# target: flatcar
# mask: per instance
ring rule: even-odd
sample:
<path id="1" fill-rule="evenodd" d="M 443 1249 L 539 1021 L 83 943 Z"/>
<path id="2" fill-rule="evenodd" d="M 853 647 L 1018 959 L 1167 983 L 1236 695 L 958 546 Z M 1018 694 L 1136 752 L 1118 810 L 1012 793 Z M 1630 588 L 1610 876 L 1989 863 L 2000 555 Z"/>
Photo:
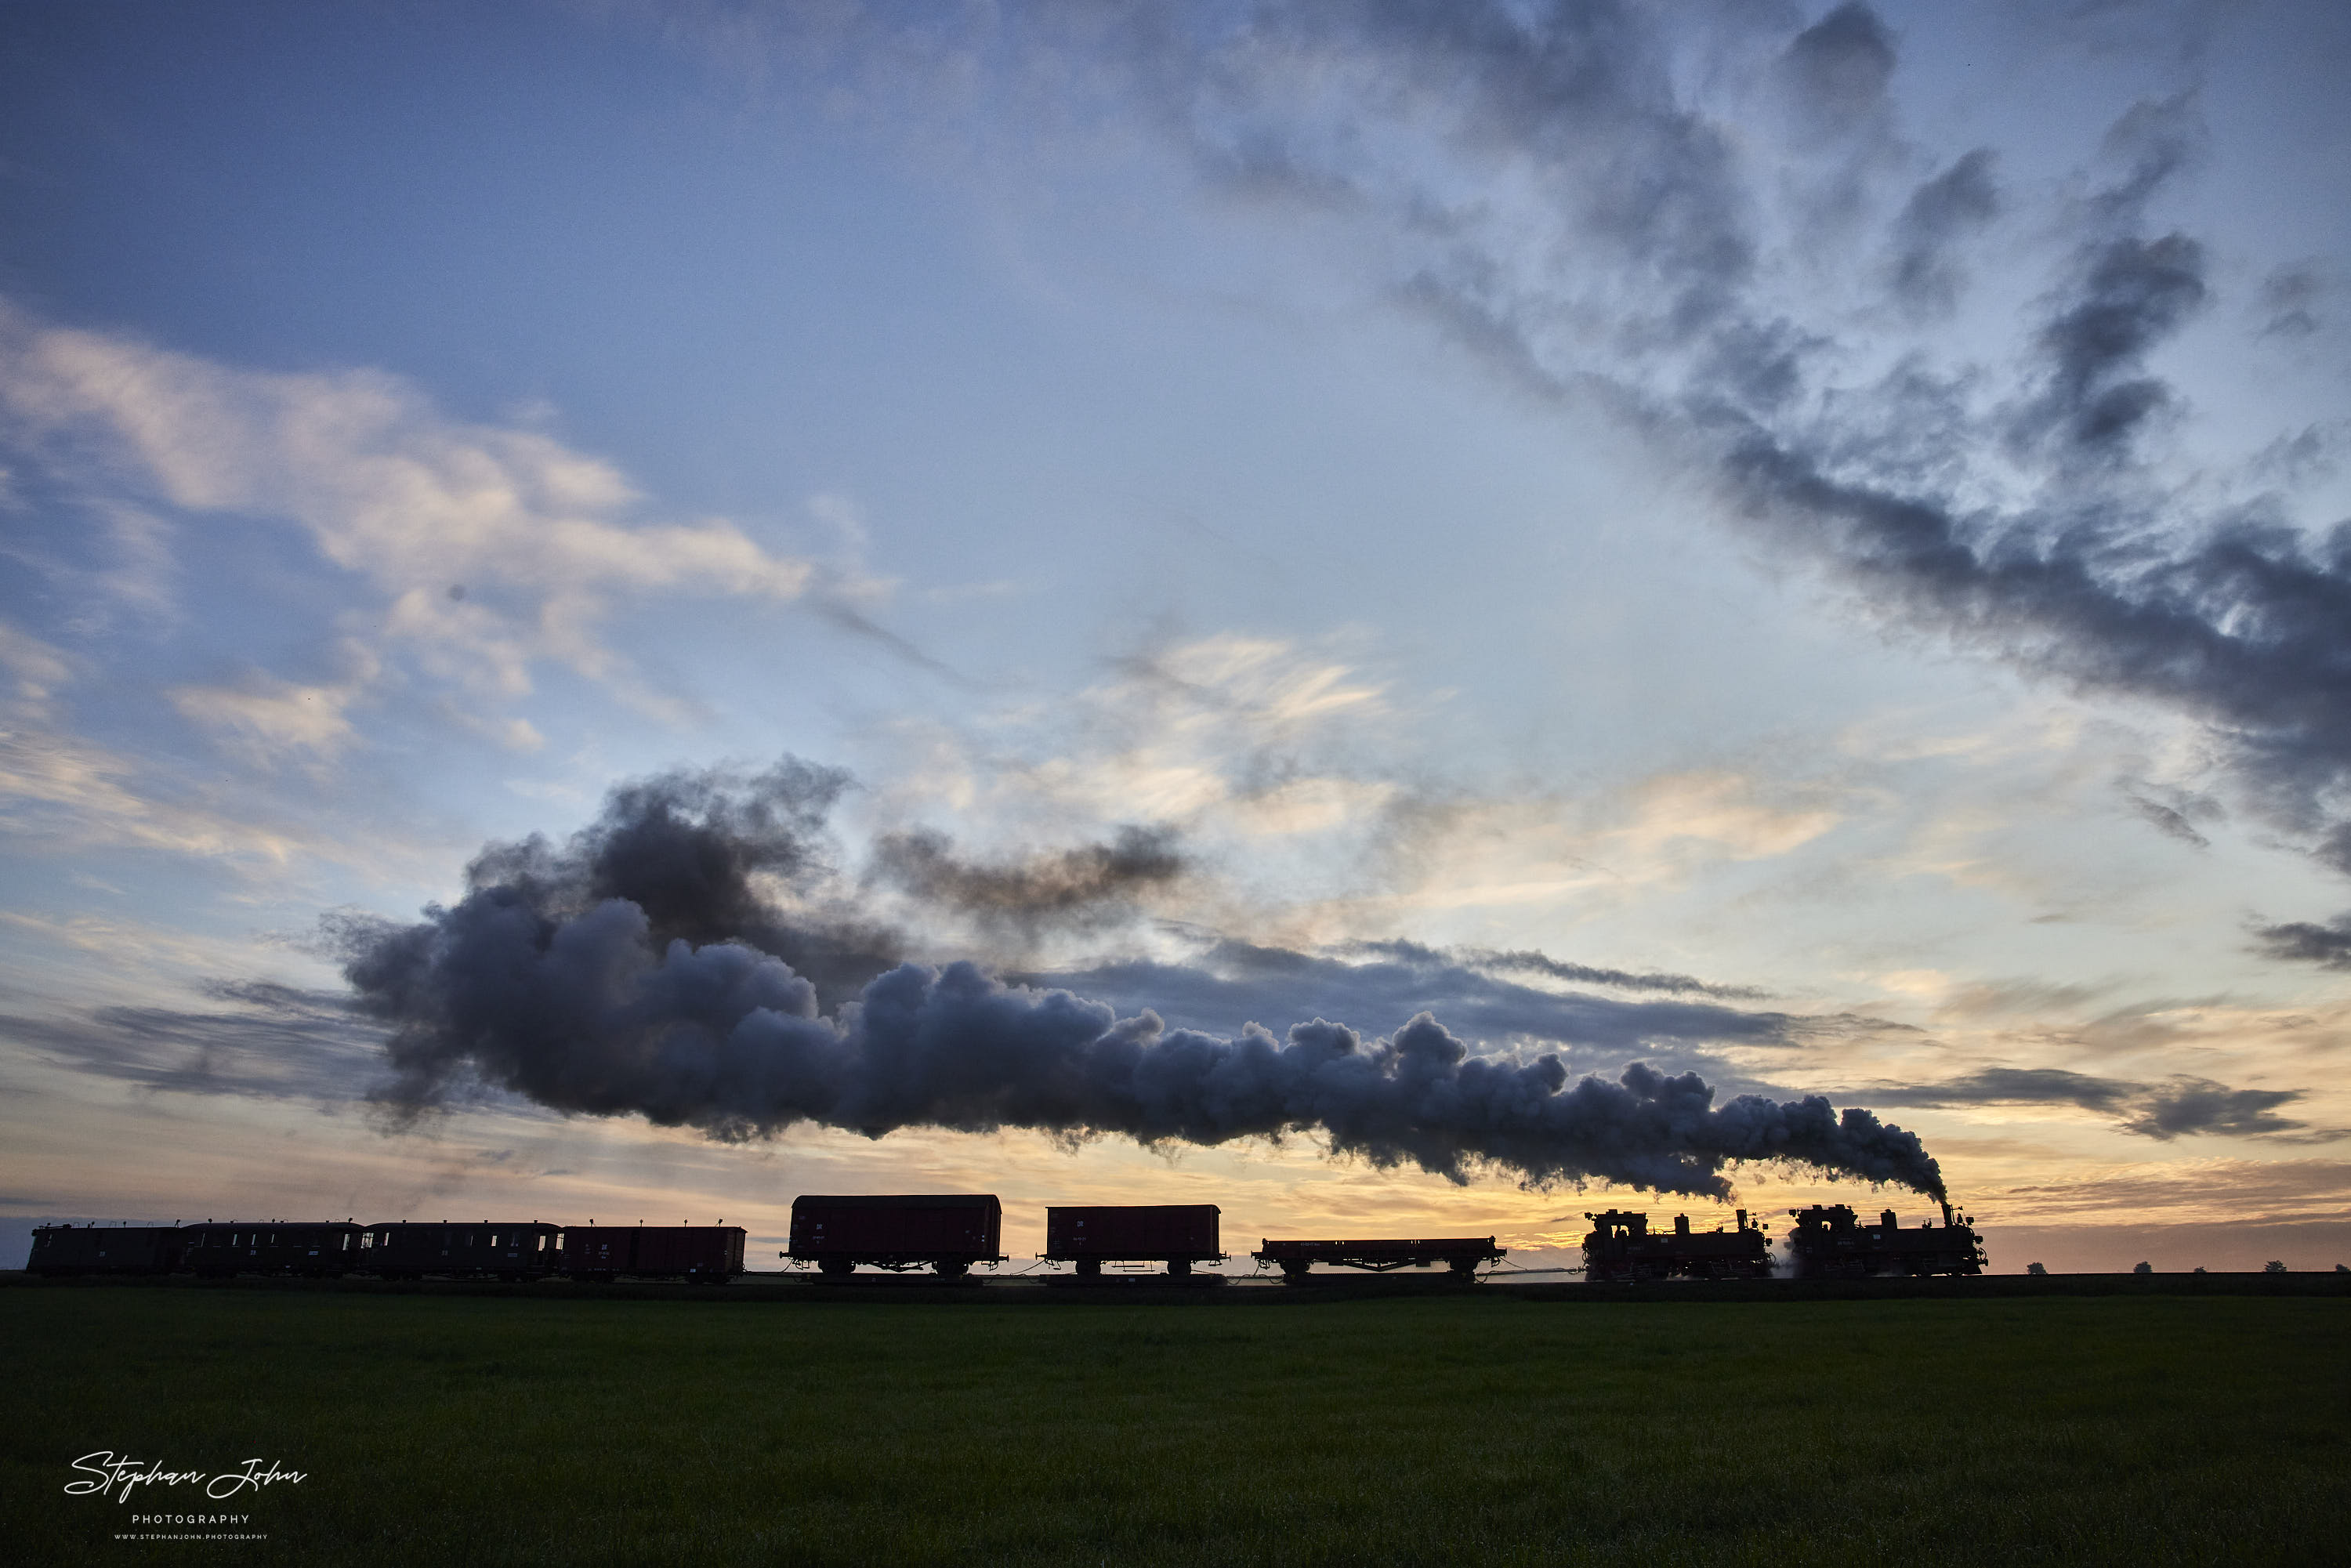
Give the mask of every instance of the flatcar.
<path id="1" fill-rule="evenodd" d="M 1001 1204 L 994 1194 L 801 1196 L 792 1205 L 789 1249 L 778 1255 L 798 1261 L 814 1261 L 823 1276 L 844 1277 L 863 1264 L 897 1271 L 928 1267 L 947 1279 L 965 1276 L 974 1264 L 1000 1262 Z"/>
<path id="2" fill-rule="evenodd" d="M 1767 1236 L 1761 1225 L 1750 1225 L 1747 1209 L 1737 1210 L 1735 1228 L 1693 1232 L 1687 1215 L 1677 1216 L 1671 1232 L 1650 1232 L 1646 1214 L 1614 1210 L 1585 1213 L 1593 1227 L 1582 1242 L 1587 1281 L 1632 1281 L 1670 1279 L 1731 1279 L 1768 1277 L 1772 1268 Z"/>
<path id="3" fill-rule="evenodd" d="M 1278 1265 L 1286 1281 L 1305 1280 L 1317 1263 L 1382 1273 L 1403 1268 L 1427 1268 L 1442 1263 L 1457 1276 L 1470 1277 L 1481 1263 L 1499 1260 L 1508 1254 L 1490 1238 L 1384 1239 L 1264 1239 L 1252 1258 L 1261 1264 Z"/>
<path id="4" fill-rule="evenodd" d="M 1220 1209 L 1213 1205 L 1174 1206 L 1065 1206 L 1047 1207 L 1047 1247 L 1041 1257 L 1049 1260 L 1071 1262 L 1079 1278 L 1099 1278 L 1105 1262 L 1163 1262 L 1170 1277 L 1188 1276 L 1195 1262 L 1223 1260 L 1219 1239 Z"/>
<path id="5" fill-rule="evenodd" d="M 1942 1226 L 1929 1219 L 1918 1228 L 1902 1228 L 1893 1209 L 1886 1209 L 1875 1226 L 1863 1226 L 1850 1206 L 1814 1206 L 1789 1211 L 1797 1222 L 1787 1240 L 1798 1278 L 1864 1277 L 1887 1274 L 1921 1276 L 1980 1274 L 1989 1260 L 1968 1216 L 1955 1214 L 1949 1202 L 1941 1204 Z"/>
<path id="6" fill-rule="evenodd" d="M 181 1227 L 53 1224 L 35 1227 L 26 1271 L 52 1278 L 88 1275 L 155 1275 L 173 1272 L 181 1269 L 187 1238 Z"/>

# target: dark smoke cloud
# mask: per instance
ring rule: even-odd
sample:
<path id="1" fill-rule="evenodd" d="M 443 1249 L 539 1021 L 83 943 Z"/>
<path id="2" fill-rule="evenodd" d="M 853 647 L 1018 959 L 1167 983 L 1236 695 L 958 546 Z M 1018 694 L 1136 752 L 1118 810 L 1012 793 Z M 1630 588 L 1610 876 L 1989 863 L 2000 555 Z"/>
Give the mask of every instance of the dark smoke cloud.
<path id="1" fill-rule="evenodd" d="M 1140 898 L 1179 881 L 1186 868 L 1172 829 L 1127 826 L 1108 844 L 1094 844 L 1010 863 L 981 863 L 959 857 L 946 835 L 928 831 L 885 836 L 874 851 L 874 875 L 929 903 L 973 916 L 985 926 L 1011 930 L 1032 939 L 1047 927 L 1093 931 L 1134 916 Z"/>
<path id="2" fill-rule="evenodd" d="M 654 944 L 745 941 L 784 960 L 831 1005 L 845 999 L 904 957 L 901 935 L 853 913 L 815 903 L 835 871 L 824 830 L 828 814 L 852 783 L 847 773 L 788 758 L 765 770 L 682 770 L 621 785 L 610 792 L 599 819 L 559 847 L 536 835 L 519 842 L 490 845 L 466 868 L 467 901 L 501 900 L 546 920 L 563 921 L 611 901 L 624 901 L 640 911 Z M 345 949 L 381 948 L 420 940 L 421 927 L 351 932 Z"/>
<path id="3" fill-rule="evenodd" d="M 2159 1083 L 2101 1078 L 2064 1070 L 1994 1068 L 1938 1084 L 1919 1086 L 1883 1085 L 1876 1097 L 1887 1103 L 1928 1106 L 1990 1104 L 2069 1104 L 2119 1118 L 2125 1131 L 2166 1142 L 2183 1135 L 2211 1134 L 2282 1138 L 2295 1142 L 2332 1141 L 2345 1134 L 2309 1131 L 2306 1124 L 2276 1114 L 2277 1109 L 2304 1098 L 2304 1092 L 2242 1090 L 2196 1077 L 2176 1076 Z"/>
<path id="4" fill-rule="evenodd" d="M 728 1138 L 770 1137 L 802 1121 L 878 1135 L 901 1128 L 1003 1129 L 1206 1144 L 1307 1132 L 1383 1166 L 1408 1163 L 1458 1181 L 1489 1166 L 1539 1183 L 1595 1179 L 1721 1196 L 1734 1162 L 1775 1159 L 1939 1194 L 1940 1172 L 1913 1134 L 1816 1097 L 1782 1102 L 1743 1094 L 1717 1108 L 1703 1079 L 1635 1063 L 1615 1078 L 1573 1077 L 1558 1053 L 1478 1057 L 1426 1010 L 1429 977 L 1448 976 L 1471 1027 L 1482 1032 L 1597 1044 L 1781 1040 L 1803 1021 L 1689 1001 L 1629 1002 L 1546 993 L 1494 980 L 1404 944 L 1372 963 L 1348 964 L 1232 944 L 1217 953 L 1227 973 L 1174 965 L 1113 966 L 1085 977 L 1191 1003 L 1265 999 L 1278 977 L 1285 1006 L 1220 1017 L 1288 1017 L 1281 1037 L 1252 1022 L 1235 1037 L 1170 1024 L 1146 1006 L 1128 1012 L 1060 987 L 1008 984 L 970 964 L 895 966 L 872 978 L 828 1016 L 819 987 L 765 942 L 806 937 L 759 894 L 758 876 L 790 882 L 816 866 L 822 810 L 846 785 L 840 775 L 789 763 L 758 775 L 673 775 L 616 789 L 597 821 L 559 850 L 538 839 L 486 851 L 469 869 L 466 895 L 411 925 L 345 918 L 331 930 L 361 1009 L 389 1030 L 386 1106 L 411 1116 L 482 1082 L 569 1113 L 635 1114 Z M 1341 977 L 1347 1000 L 1392 999 L 1395 1033 L 1374 1040 L 1309 1009 Z M 723 916 L 743 919 L 744 931 L 717 932 Z"/>

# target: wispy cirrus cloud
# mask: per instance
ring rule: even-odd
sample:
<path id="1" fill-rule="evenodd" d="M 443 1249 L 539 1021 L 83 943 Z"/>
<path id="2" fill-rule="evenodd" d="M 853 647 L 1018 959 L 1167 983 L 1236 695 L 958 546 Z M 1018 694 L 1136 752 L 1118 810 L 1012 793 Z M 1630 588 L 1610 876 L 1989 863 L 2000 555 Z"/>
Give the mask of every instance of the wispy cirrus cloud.
<path id="1" fill-rule="evenodd" d="M 2096 1076 L 2064 1069 L 1991 1067 L 1935 1084 L 1874 1084 L 1867 1092 L 1884 1103 L 1928 1107 L 2059 1105 L 2075 1107 L 2117 1119 L 2125 1132 L 2162 1141 L 2198 1134 L 2265 1138 L 2299 1143 L 2330 1142 L 2351 1136 L 2351 1131 L 2319 1129 L 2279 1113 L 2308 1097 L 2305 1091 L 2245 1089 L 2184 1074 L 2152 1082 Z"/>

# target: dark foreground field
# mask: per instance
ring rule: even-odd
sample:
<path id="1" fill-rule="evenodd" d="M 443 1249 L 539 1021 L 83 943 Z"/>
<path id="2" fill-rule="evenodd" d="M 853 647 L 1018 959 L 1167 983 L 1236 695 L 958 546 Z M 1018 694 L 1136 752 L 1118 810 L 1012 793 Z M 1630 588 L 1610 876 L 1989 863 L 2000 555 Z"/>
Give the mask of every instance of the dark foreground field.
<path id="1" fill-rule="evenodd" d="M 2094 1299 L 1562 1305 L 1470 1292 L 1418 1300 L 1329 1300 L 1270 1310 L 737 1303 L 257 1290 L 28 1287 L 0 1291 L 9 1375 L 0 1396 L 5 1555 L 15 1561 L 349 1561 L 398 1563 L 1807 1563 L 2351 1561 L 2351 1303 L 2341 1300 Z M 213 1474 L 260 1457 L 308 1478 L 224 1501 L 149 1488 L 127 1503 L 63 1494 L 76 1458 L 101 1449 Z M 116 1542 L 134 1513 L 246 1513 L 266 1542 Z"/>

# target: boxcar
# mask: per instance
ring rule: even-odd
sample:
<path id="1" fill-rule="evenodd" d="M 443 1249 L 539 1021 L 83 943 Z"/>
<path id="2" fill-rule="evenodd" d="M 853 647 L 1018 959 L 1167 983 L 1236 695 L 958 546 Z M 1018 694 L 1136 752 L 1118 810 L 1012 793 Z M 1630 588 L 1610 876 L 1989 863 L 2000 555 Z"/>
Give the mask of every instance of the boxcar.
<path id="1" fill-rule="evenodd" d="M 1303 1280 L 1316 1263 L 1382 1272 L 1405 1267 L 1426 1268 L 1442 1261 L 1455 1275 L 1470 1276 L 1481 1262 L 1499 1260 L 1508 1254 L 1490 1237 L 1412 1239 L 1297 1240 L 1264 1240 L 1253 1258 L 1260 1263 L 1278 1263 L 1286 1280 Z"/>
<path id="2" fill-rule="evenodd" d="M 1074 1262 L 1078 1276 L 1098 1277 L 1105 1261 L 1164 1261 L 1170 1275 L 1188 1275 L 1194 1261 L 1220 1261 L 1219 1229 L 1220 1209 L 1213 1205 L 1177 1206 L 1081 1206 L 1048 1207 L 1046 1260 Z"/>
<path id="3" fill-rule="evenodd" d="M 204 1223 L 185 1228 L 184 1267 L 200 1275 L 220 1277 L 241 1273 L 290 1274 L 321 1276 L 344 1274 L 357 1267 L 360 1254 L 358 1240 L 363 1228 L 352 1222 L 304 1223 L 256 1222 Z"/>
<path id="4" fill-rule="evenodd" d="M 1677 1216 L 1671 1232 L 1649 1232 L 1646 1214 L 1612 1210 L 1584 1215 L 1594 1225 L 1583 1242 L 1587 1281 L 1628 1281 L 1676 1278 L 1715 1279 L 1767 1277 L 1771 1271 L 1769 1243 L 1761 1226 L 1750 1225 L 1746 1209 L 1736 1211 L 1736 1228 L 1693 1232 L 1687 1216 Z"/>
<path id="5" fill-rule="evenodd" d="M 526 1280 L 554 1274 L 561 1269 L 563 1228 L 545 1222 L 485 1221 L 471 1223 L 433 1222 L 378 1223 L 363 1228 L 353 1269 L 393 1279 L 421 1279 L 428 1275 Z"/>
<path id="6" fill-rule="evenodd" d="M 180 1227 L 162 1227 L 45 1225 L 35 1228 L 26 1268 L 29 1273 L 57 1277 L 93 1274 L 136 1275 L 170 1273 L 181 1266 L 185 1238 Z"/>
<path id="7" fill-rule="evenodd" d="M 720 1284 L 744 1272 L 746 1230 L 739 1227 L 566 1227 L 562 1234 L 561 1267 L 574 1277 L 608 1281 L 622 1275 L 685 1279 L 693 1282 Z"/>
<path id="8" fill-rule="evenodd" d="M 896 1270 L 929 1266 L 946 1278 L 964 1275 L 974 1263 L 1000 1261 L 1001 1207 L 996 1195 L 957 1195 L 799 1196 L 793 1202 L 789 1249 L 781 1255 L 795 1260 L 814 1261 L 825 1275 L 846 1275 L 862 1263 Z"/>

